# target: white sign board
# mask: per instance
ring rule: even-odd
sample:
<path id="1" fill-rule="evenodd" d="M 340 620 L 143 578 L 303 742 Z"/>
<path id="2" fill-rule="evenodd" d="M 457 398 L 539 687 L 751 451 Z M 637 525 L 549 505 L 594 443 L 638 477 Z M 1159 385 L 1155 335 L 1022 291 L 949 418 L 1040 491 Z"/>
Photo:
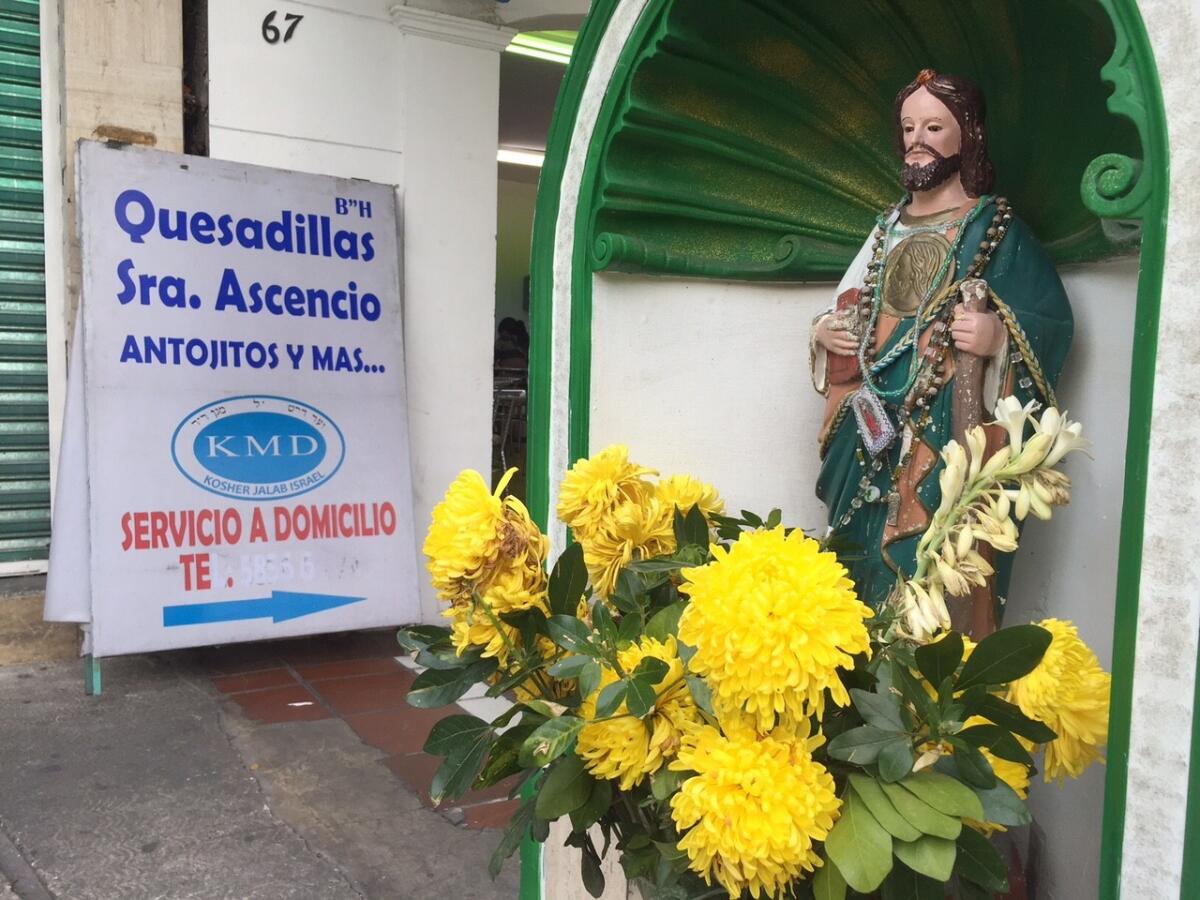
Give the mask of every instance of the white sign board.
<path id="1" fill-rule="evenodd" d="M 394 190 L 384 185 L 285 172 L 182 155 L 82 142 L 78 158 L 78 202 L 82 245 L 83 295 L 71 370 L 47 595 L 47 618 L 91 621 L 91 652 L 98 656 L 391 625 L 418 620 Z"/>

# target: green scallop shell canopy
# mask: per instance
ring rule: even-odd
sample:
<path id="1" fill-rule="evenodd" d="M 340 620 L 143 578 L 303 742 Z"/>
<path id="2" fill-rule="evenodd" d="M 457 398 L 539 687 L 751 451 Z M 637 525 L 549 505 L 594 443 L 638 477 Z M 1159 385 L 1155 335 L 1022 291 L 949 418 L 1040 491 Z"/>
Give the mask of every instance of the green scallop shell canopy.
<path id="1" fill-rule="evenodd" d="M 1084 205 L 1080 187 L 1089 164 L 1105 154 L 1140 157 L 1138 131 L 1130 120 L 1107 111 L 1110 87 L 1099 72 L 1115 52 L 1110 17 L 1096 0 L 989 2 L 982 0 L 922 0 L 906 4 L 866 0 L 844 3 L 767 0 L 682 0 L 658 4 L 657 22 L 645 32 L 632 66 L 619 72 L 609 91 L 618 91 L 604 134 L 592 218 L 591 265 L 595 269 L 763 280 L 819 280 L 840 277 L 882 210 L 899 197 L 898 161 L 891 147 L 893 98 L 923 68 L 966 75 L 980 83 L 988 102 L 989 147 L 997 174 L 997 186 L 1060 264 L 1096 259 L 1135 249 L 1137 232 L 1131 226 L 1102 221 Z M 1108 172 L 1095 190 L 1111 193 L 1121 175 Z"/>

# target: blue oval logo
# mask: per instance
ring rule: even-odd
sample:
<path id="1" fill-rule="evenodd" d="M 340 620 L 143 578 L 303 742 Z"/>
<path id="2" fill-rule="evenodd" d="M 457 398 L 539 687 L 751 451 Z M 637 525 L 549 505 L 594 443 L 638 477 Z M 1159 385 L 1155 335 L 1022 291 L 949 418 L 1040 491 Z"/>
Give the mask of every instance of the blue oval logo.
<path id="1" fill-rule="evenodd" d="M 252 484 L 265 484 L 289 480 L 306 474 L 316 467 L 325 456 L 326 442 L 319 432 L 307 422 L 279 413 L 267 412 L 246 412 L 222 418 L 202 428 L 193 441 L 193 453 L 200 465 L 214 474 L 224 478 Z"/>
<path id="2" fill-rule="evenodd" d="M 345 453 L 344 438 L 335 423 L 313 406 L 288 398 L 260 395 L 225 398 L 191 412 L 178 426 L 172 440 L 172 454 L 179 471 L 201 488 L 223 496 L 254 501 L 279 499 L 311 491 L 332 477 L 341 466 Z"/>

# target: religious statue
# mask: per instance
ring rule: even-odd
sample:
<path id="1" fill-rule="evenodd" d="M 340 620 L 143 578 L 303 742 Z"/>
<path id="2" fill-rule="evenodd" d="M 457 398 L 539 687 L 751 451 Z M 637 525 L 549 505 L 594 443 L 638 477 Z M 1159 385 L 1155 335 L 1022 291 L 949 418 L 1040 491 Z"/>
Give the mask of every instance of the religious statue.
<path id="1" fill-rule="evenodd" d="M 894 146 L 902 161 L 900 180 L 907 194 L 883 213 L 839 285 L 834 304 L 813 322 L 811 354 L 814 385 L 827 399 L 819 443 L 822 462 L 816 492 L 828 508 L 831 532 L 853 548 L 849 572 L 863 600 L 878 608 L 896 585 L 897 573 L 913 574 L 915 547 L 940 502 L 941 448 L 990 415 L 998 398 L 1014 395 L 1023 403 L 1054 405 L 1054 390 L 1072 338 L 1073 322 L 1068 300 L 1051 259 L 1003 197 L 992 194 L 994 171 L 988 155 L 984 97 L 972 80 L 925 69 L 895 97 Z M 995 627 L 1011 570 L 1011 554 L 998 554 L 991 589 L 951 606 L 956 628 L 979 636 Z M 1004 429 L 988 428 L 989 452 L 1004 443 Z"/>

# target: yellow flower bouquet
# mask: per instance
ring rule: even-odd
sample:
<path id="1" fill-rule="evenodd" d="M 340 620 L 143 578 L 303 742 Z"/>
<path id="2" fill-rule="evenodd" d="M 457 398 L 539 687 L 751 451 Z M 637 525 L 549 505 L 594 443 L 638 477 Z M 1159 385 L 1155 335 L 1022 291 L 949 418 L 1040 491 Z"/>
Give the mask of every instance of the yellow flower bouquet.
<path id="1" fill-rule="evenodd" d="M 1069 481 L 1052 467 L 1083 444 L 1080 427 L 1048 409 L 1041 419 L 1004 401 L 996 412 L 1011 434 L 1009 444 L 986 461 L 980 432 L 944 451 L 943 502 L 921 542 L 916 575 L 899 581 L 888 606 L 876 613 L 862 603 L 835 552 L 799 530 L 783 528 L 780 514 L 728 516 L 715 488 L 689 476 L 663 477 L 629 460 L 627 448 L 615 445 L 577 463 L 562 481 L 557 512 L 575 539 L 547 573 L 548 543 L 519 501 L 487 486 L 478 472 L 462 472 L 435 510 L 424 549 L 450 627 L 417 626 L 400 631 L 400 642 L 425 667 L 408 700 L 421 707 L 447 706 L 480 682 L 515 705 L 492 721 L 452 714 L 433 727 L 425 750 L 443 758 L 431 790 L 438 801 L 514 777 L 523 800 L 492 860 L 493 875 L 526 836 L 544 842 L 552 820 L 570 819 L 568 844 L 581 850 L 581 881 L 595 897 L 604 891 L 601 858 L 613 848 L 648 900 L 696 900 L 703 897 L 845 897 L 849 891 L 893 897 L 987 897 L 1007 891 L 1007 864 L 989 840 L 994 831 L 1031 821 L 1023 798 L 1039 764 L 1048 780 L 1075 777 L 1100 756 L 1107 729 L 1109 679 L 1070 623 L 1055 620 L 1003 628 L 975 643 L 950 630 L 944 598 L 986 574 L 975 541 L 1015 549 L 1018 519 L 1066 502 Z"/>

